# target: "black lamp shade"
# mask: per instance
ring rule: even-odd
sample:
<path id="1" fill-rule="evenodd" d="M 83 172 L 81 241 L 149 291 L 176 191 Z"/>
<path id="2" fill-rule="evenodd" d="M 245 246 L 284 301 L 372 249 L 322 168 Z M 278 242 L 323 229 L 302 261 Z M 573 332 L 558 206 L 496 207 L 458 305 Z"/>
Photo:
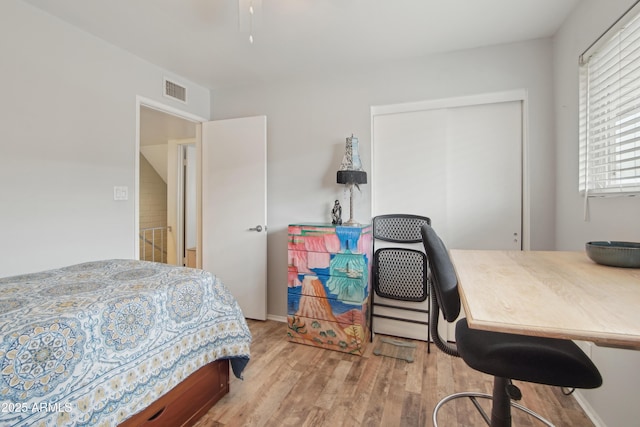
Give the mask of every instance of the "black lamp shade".
<path id="1" fill-rule="evenodd" d="M 367 184 L 367 173 L 364 171 L 342 170 L 337 171 L 337 183 L 342 184 Z"/>

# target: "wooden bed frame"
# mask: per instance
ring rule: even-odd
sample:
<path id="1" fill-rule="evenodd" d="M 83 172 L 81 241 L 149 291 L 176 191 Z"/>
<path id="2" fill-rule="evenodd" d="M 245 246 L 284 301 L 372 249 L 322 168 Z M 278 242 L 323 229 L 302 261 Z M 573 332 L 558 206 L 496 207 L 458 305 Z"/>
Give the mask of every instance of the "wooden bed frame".
<path id="1" fill-rule="evenodd" d="M 165 427 L 188 427 L 194 424 L 217 402 L 229 391 L 229 360 L 218 360 L 202 367 L 164 395 L 150 405 L 146 409 L 121 423 L 118 427 L 127 427 L 142 426 L 155 427 L 160 426 Z"/>

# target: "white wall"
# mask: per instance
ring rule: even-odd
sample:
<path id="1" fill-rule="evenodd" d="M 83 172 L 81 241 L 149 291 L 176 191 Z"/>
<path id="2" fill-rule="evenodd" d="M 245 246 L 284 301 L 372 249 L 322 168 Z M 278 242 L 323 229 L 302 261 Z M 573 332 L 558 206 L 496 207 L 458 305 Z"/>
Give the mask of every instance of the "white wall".
<path id="1" fill-rule="evenodd" d="M 343 201 L 343 216 L 348 216 L 348 199 L 344 197 L 342 187 L 335 182 L 335 175 L 343 155 L 345 138 L 353 133 L 360 138 L 360 151 L 365 170 L 370 172 L 371 164 L 370 106 L 453 97 L 518 89 L 528 89 L 530 104 L 530 136 L 532 227 L 531 243 L 534 249 L 552 248 L 554 243 L 554 163 L 552 95 L 552 48 L 550 39 L 442 54 L 351 70 L 336 70 L 333 75 L 310 75 L 271 84 L 213 92 L 214 119 L 266 114 L 268 122 L 268 314 L 286 316 L 287 225 L 296 222 L 328 222 L 332 201 L 339 196 Z M 366 223 L 370 218 L 370 184 L 362 186 L 363 194 L 357 194 L 356 219 Z M 431 181 L 423 185 L 440 185 Z"/>
<path id="2" fill-rule="evenodd" d="M 18 0 L 3 0 L 0 4 L 0 75 L 2 79 L 2 95 L 0 99 L 0 268 L 0 277 L 51 268 L 96 259 L 134 257 L 134 206 L 136 115 L 136 94 L 203 117 L 210 117 L 210 90 L 195 85 L 102 41 Z M 185 106 L 162 97 L 162 80 L 164 75 L 188 86 L 190 104 Z M 129 201 L 113 201 L 113 186 L 128 186 Z"/>
<path id="3" fill-rule="evenodd" d="M 590 222 L 583 221 L 583 201 L 578 192 L 578 56 L 604 31 L 633 4 L 635 0 L 582 0 L 555 37 L 554 54 L 554 67 L 557 156 L 556 229 L 556 247 L 560 250 L 582 250 L 586 242 L 593 240 L 617 240 L 640 241 L 640 197 L 602 198 L 590 199 Z M 610 427 L 638 425 L 640 417 L 637 388 L 640 383 L 640 352 L 601 348 L 593 346 L 593 359 L 603 375 L 604 383 L 600 389 L 580 392 L 595 410 L 605 424 Z M 640 322 L 640 317 L 629 321 Z"/>

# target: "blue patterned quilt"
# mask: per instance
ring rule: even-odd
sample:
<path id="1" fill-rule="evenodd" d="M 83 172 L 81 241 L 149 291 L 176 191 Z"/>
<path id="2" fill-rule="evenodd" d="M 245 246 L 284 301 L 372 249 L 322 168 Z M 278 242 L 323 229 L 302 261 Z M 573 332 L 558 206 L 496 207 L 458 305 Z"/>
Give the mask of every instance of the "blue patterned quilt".
<path id="1" fill-rule="evenodd" d="M 75 265 L 55 270 L 0 279 L 0 426 L 72 426 L 95 425 L 114 426 L 143 409 L 207 363 L 223 358 L 229 359 L 238 378 L 249 359 L 250 332 L 236 300 L 218 279 L 205 271 L 134 260 L 106 260 Z"/>

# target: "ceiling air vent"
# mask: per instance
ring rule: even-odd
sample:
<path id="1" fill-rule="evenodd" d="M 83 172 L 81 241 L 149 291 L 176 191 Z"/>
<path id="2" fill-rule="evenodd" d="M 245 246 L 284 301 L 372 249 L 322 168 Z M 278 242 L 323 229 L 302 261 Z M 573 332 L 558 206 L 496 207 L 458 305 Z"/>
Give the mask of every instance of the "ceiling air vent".
<path id="1" fill-rule="evenodd" d="M 177 100 L 181 102 L 186 103 L 186 88 L 176 83 L 165 78 L 164 81 L 164 85 L 163 92 L 164 96 Z"/>

